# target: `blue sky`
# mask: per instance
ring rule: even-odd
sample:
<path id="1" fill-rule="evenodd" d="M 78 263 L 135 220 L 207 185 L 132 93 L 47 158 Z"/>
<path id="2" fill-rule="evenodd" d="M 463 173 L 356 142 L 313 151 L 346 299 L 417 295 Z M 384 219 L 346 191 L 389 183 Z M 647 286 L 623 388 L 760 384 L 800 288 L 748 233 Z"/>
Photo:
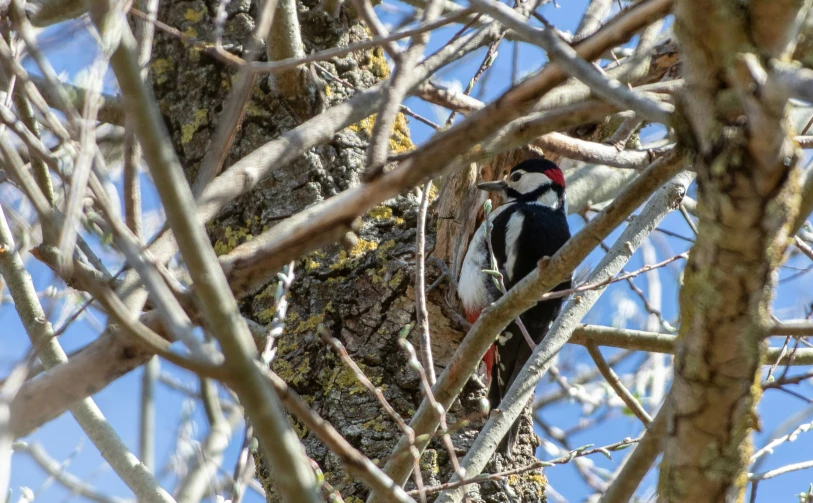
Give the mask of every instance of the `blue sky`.
<path id="1" fill-rule="evenodd" d="M 24 440 L 44 444 L 54 459 L 70 461 L 69 472 L 111 494 L 126 497 L 131 493 L 109 468 L 69 414 L 65 414 Z M 116 381 L 93 398 L 129 447 L 136 450 L 138 443 L 138 400 L 141 372 L 141 368 Z M 80 24 L 67 31 L 64 26 L 49 29 L 41 36 L 53 41 L 47 45 L 49 57 L 57 72 L 64 72 L 73 80 L 93 59 L 92 44 Z M 795 257 L 780 273 L 780 279 L 796 277 L 779 285 L 773 311 L 785 319 L 803 317 L 812 299 L 813 274 L 797 274 L 811 264 L 805 257 Z M 185 406 L 182 394 L 158 384 L 155 398 L 157 406 L 156 456 L 160 470 L 174 448 L 178 423 Z M 787 394 L 773 390 L 765 393 L 760 407 L 761 431 L 754 435 L 756 446 L 762 445 L 778 425 L 797 412 L 807 410 L 809 422 L 813 417 L 813 405 Z M 7 369 L 29 349 L 28 340 L 12 306 L 5 302 L 0 308 L 0 346 L 1 364 Z M 598 432 L 594 429 L 573 436 L 573 446 L 593 443 L 601 446 L 641 432 L 639 421 L 631 416 L 617 414 L 603 422 Z M 790 501 L 813 480 L 813 471 L 799 471 L 761 483 L 757 502 Z M 505 42 L 500 48 L 500 53 L 484 88 L 478 85 L 472 94 L 486 101 L 495 98 L 510 85 L 512 44 Z M 623 282 L 611 286 L 588 315 L 585 322 L 610 325 L 623 301 L 640 303 Z M 571 464 L 547 469 L 546 473 L 553 487 L 571 502 L 579 502 L 590 492 Z M 801 435 L 796 442 L 782 446 L 759 469 L 763 470 L 810 459 L 813 452 L 813 433 Z M 574 31 L 587 0 L 564 0 L 557 9 L 551 2 L 540 10 L 558 29 Z M 21 485 L 37 489 L 47 478 L 26 455 L 16 454 L 13 459 L 12 486 L 15 502 Z M 459 60 L 432 80 L 450 85 L 457 81 L 464 87 L 481 63 L 485 49 Z M 567 430 L 585 417 L 580 404 L 565 402 L 542 411 L 545 422 Z M 658 270 L 663 287 L 664 318 L 676 320 L 678 270 L 673 267 Z M 90 323 L 82 321 L 73 324 L 59 339 L 67 351 L 81 347 L 95 338 L 97 333 Z M 591 362 L 582 347 L 568 345 L 560 356 L 563 369 L 587 368 Z M 536 70 L 545 63 L 545 55 L 541 50 L 523 44 L 520 51 L 520 74 Z M 687 249 L 687 242 L 660 234 L 655 241 L 659 261 Z M 34 261 L 28 261 L 38 292 L 59 283 L 51 272 Z M 436 108 L 416 98 L 409 98 L 406 103 L 411 109 L 437 122 L 446 118 Z M 661 227 L 687 237 L 692 237 L 692 231 L 677 212 L 664 219 Z M 52 484 L 40 493 L 38 501 L 66 501 L 72 498 L 59 484 Z M 243 440 L 239 430 L 226 455 L 224 469 L 230 473 Z M 414 120 L 410 122 L 414 141 L 420 144 L 430 136 L 431 129 Z M 459 28 L 451 27 L 435 32 L 427 52 L 440 46 Z M 197 438 L 206 433 L 206 420 L 198 406 L 192 416 L 196 427 L 194 433 Z M 165 364 L 162 369 L 195 387 L 196 383 L 191 374 Z M 145 175 L 145 205 L 155 208 L 158 201 Z M 616 464 L 599 455 L 590 457 L 597 466 L 611 470 Z M 626 270 L 636 270 L 644 264 L 640 251 L 632 259 Z M 813 396 L 810 382 L 796 386 L 793 390 L 806 396 Z M 43 299 L 46 309 L 50 305 L 56 318 L 62 306 L 59 301 Z M 621 374 L 640 361 L 643 354 L 616 369 Z M 593 266 L 600 260 L 602 252 L 591 253 L 585 262 Z M 630 328 L 644 329 L 639 319 L 633 317 L 624 325 Z M 399 17 L 379 8 L 384 22 L 392 22 Z M 540 392 L 550 391 L 556 387 L 546 379 L 540 384 Z M 262 502 L 262 498 L 248 490 L 245 502 Z M 581 218 L 570 217 L 573 232 L 582 227 Z M 159 480 L 167 486 L 174 485 L 171 476 L 164 475 Z M 634 282 L 646 292 L 648 286 L 642 276 Z M 650 488 L 655 484 L 655 476 L 650 474 L 644 485 Z M 620 232 L 620 228 L 605 241 L 610 245 Z M 0 197 L 12 197 L 9 191 L 0 190 Z M 113 80 L 108 77 L 108 91 L 113 92 Z M 605 356 L 612 355 L 615 350 L 604 348 Z M 405 9 L 402 3 L 390 4 Z M 622 452 L 613 457 L 620 459 Z"/>

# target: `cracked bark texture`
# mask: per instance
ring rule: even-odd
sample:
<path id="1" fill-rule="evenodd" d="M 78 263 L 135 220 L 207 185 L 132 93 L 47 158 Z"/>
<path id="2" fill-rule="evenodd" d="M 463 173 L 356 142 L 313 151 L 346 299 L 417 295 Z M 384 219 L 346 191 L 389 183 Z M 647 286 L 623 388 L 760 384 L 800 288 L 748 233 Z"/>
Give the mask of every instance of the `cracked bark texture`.
<path id="1" fill-rule="evenodd" d="M 272 366 L 322 416 L 364 454 L 383 463 L 401 434 L 377 403 L 316 334 L 317 325 L 324 324 L 344 345 L 399 413 L 408 421 L 422 399 L 417 373 L 406 365 L 407 357 L 397 343 L 400 330 L 415 319 L 414 268 L 415 234 L 418 200 L 412 192 L 373 209 L 362 220 L 357 243 L 345 249 L 337 245 L 312 253 L 295 264 L 296 278 L 290 293 L 286 333 L 277 341 L 278 353 Z M 252 192 L 234 200 L 207 228 L 218 254 L 223 254 L 294 213 L 358 183 L 364 167 L 364 151 L 374 121 L 370 117 L 338 133 L 330 143 L 317 147 L 287 166 L 280 166 Z M 151 80 L 189 181 L 194 181 L 231 84 L 234 70 L 160 32 L 154 45 Z M 223 169 L 258 147 L 324 109 L 349 97 L 353 91 L 324 77 L 311 67 L 307 84 L 295 101 L 283 99 L 266 76 L 258 79 L 244 119 Z M 338 18 L 331 17 L 313 0 L 297 2 L 305 53 L 367 39 L 368 31 L 345 3 Z M 465 334 L 447 300 L 447 279 L 427 295 L 435 364 L 442 368 Z M 193 37 L 212 41 L 212 18 L 217 2 L 171 0 L 162 3 L 158 18 Z M 364 501 L 368 491 L 363 485 L 346 476 L 337 457 L 329 452 L 311 433 L 291 419 L 310 457 L 319 465 L 327 480 L 349 503 Z M 357 87 L 365 88 L 390 74 L 380 47 L 324 62 L 320 65 Z M 473 502 L 544 501 L 545 478 L 538 472 L 529 472 L 503 481 L 481 484 Z M 482 425 L 476 414 L 483 391 L 472 384 L 449 413 L 449 425 L 465 418 L 472 422 L 455 430 L 453 437 L 459 456 L 463 455 Z M 227 6 L 228 18 L 224 27 L 224 47 L 240 56 L 257 14 L 257 2 L 234 0 Z M 448 455 L 437 438 L 419 461 L 425 486 L 446 482 L 451 471 Z M 538 442 L 528 415 L 522 421 L 519 451 L 510 462 L 497 455 L 488 469 L 498 472 L 531 463 Z M 263 324 L 272 320 L 275 282 L 241 300 L 243 314 Z M 400 153 L 412 147 L 405 118 L 399 114 L 389 148 Z M 263 460 L 258 458 L 258 476 L 267 492 L 269 502 L 279 500 Z M 427 250 L 433 250 L 435 220 L 428 223 Z M 439 277 L 439 268 L 429 263 L 427 285 Z M 417 346 L 415 333 L 409 338 Z"/>
<path id="2" fill-rule="evenodd" d="M 764 1 L 747 4 L 732 0 L 676 1 L 675 31 L 679 39 L 686 86 L 677 103 L 683 122 L 675 125 L 681 140 L 693 150 L 692 163 L 697 172 L 699 217 L 698 236 L 687 264 L 680 294 L 681 324 L 675 363 L 672 418 L 668 421 L 664 455 L 660 471 L 659 501 L 703 502 L 738 501 L 744 497 L 751 431 L 759 425 L 755 407 L 760 395 L 759 368 L 764 352 L 764 338 L 767 334 L 773 277 L 788 243 L 789 225 L 798 206 L 798 155 L 788 138 L 785 99 L 772 101 L 744 68 L 742 54 L 753 53 L 764 66 L 769 57 L 778 55 L 790 28 L 781 22 L 796 16 L 764 17 L 759 10 L 778 8 Z M 802 9 L 802 2 L 779 2 L 786 11 Z"/>

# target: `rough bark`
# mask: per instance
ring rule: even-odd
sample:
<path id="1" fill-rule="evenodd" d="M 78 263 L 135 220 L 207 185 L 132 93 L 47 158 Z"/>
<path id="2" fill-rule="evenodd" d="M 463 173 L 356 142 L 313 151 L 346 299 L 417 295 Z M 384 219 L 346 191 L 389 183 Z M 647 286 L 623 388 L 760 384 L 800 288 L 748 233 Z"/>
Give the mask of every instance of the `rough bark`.
<path id="1" fill-rule="evenodd" d="M 422 399 L 417 374 L 406 365 L 407 356 L 397 343 L 399 332 L 415 319 L 414 263 L 417 199 L 409 193 L 374 209 L 363 218 L 356 242 L 344 248 L 337 245 L 311 254 L 296 263 L 296 279 L 290 293 L 286 332 L 277 342 L 278 352 L 271 367 L 325 419 L 366 455 L 383 464 L 401 433 L 315 331 L 321 323 L 338 338 L 399 413 L 408 419 Z M 374 119 L 369 118 L 338 133 L 330 143 L 313 149 L 289 165 L 280 167 L 254 191 L 232 202 L 224 212 L 207 226 L 217 254 L 224 254 L 286 217 L 357 183 L 364 168 L 364 152 Z M 207 148 L 234 71 L 163 33 L 157 37 L 152 64 L 153 84 L 189 180 L 193 181 Z M 296 104 L 280 97 L 265 77 L 259 78 L 234 144 L 223 169 L 272 138 L 304 121 L 303 110 L 314 114 L 349 97 L 354 90 L 324 79 L 319 71 L 312 67 L 306 94 Z M 338 18 L 333 18 L 314 0 L 298 2 L 298 14 L 306 53 L 367 38 L 368 32 L 345 2 Z M 446 300 L 447 279 L 427 296 L 435 365 L 442 367 L 464 334 Z M 158 18 L 191 36 L 209 40 L 216 3 L 194 0 L 162 2 Z M 357 88 L 365 88 L 390 74 L 380 49 L 355 53 L 320 64 Z M 326 479 L 350 503 L 366 498 L 367 488 L 345 475 L 339 462 L 309 431 L 293 422 L 309 455 L 320 467 Z M 537 472 L 530 472 L 505 482 L 481 484 L 480 501 L 504 501 L 512 494 L 524 501 L 544 501 L 545 479 Z M 230 2 L 224 33 L 224 47 L 239 55 L 254 24 L 257 4 L 248 0 Z M 453 438 L 459 455 L 464 454 L 482 423 L 476 415 L 482 390 L 471 384 L 469 391 L 449 413 L 449 425 L 464 418 L 475 420 L 455 431 Z M 451 474 L 449 456 L 437 439 L 419 461 L 425 486 L 441 483 Z M 528 416 L 522 422 L 519 454 L 510 462 L 496 457 L 490 469 L 505 470 L 532 462 L 537 441 Z M 274 283 L 241 301 L 244 314 L 262 324 L 272 321 Z M 399 114 L 389 148 L 397 153 L 412 148 L 404 116 Z M 269 501 L 277 501 L 272 476 L 258 458 L 258 476 L 267 490 Z M 440 269 L 429 263 L 427 285 L 439 277 Z M 429 251 L 434 246 L 434 230 L 427 235 Z M 427 227 L 434 229 L 434 218 Z"/>
<path id="2" fill-rule="evenodd" d="M 787 137 L 784 102 L 772 102 L 744 68 L 742 55 L 751 51 L 763 65 L 776 51 L 778 33 L 784 37 L 783 27 L 764 29 L 761 24 L 781 21 L 753 18 L 761 2 L 713 1 L 705 2 L 677 1 L 675 31 L 679 38 L 686 85 L 677 105 L 686 123 L 676 125 L 682 140 L 694 150 L 693 165 L 697 172 L 699 223 L 697 240 L 687 265 L 680 295 L 681 316 L 680 339 L 676 352 L 672 416 L 667 425 L 666 441 L 659 485 L 660 501 L 740 501 L 745 489 L 751 430 L 758 425 L 755 407 L 760 395 L 758 368 L 764 353 L 763 339 L 768 332 L 772 277 L 788 244 L 789 228 L 798 204 L 797 155 Z M 784 2 L 785 9 L 799 9 L 800 5 Z"/>

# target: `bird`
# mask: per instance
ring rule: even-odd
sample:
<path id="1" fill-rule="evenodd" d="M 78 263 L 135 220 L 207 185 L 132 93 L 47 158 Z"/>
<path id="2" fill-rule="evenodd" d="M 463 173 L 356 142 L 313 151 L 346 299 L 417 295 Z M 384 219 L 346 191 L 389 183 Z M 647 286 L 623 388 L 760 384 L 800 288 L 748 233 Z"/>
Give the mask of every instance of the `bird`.
<path id="1" fill-rule="evenodd" d="M 498 270 L 502 274 L 506 291 L 535 269 L 540 259 L 554 255 L 570 237 L 565 189 L 565 180 L 562 170 L 552 161 L 543 158 L 522 161 L 511 169 L 506 179 L 476 185 L 479 190 L 503 193 L 507 201 L 492 212 L 473 236 L 464 259 L 458 284 L 458 294 L 469 322 L 473 324 L 483 310 L 502 295 L 492 275 L 483 271 L 493 269 L 485 226 L 490 225 L 491 246 Z M 512 322 L 489 349 L 483 358 L 485 364 L 487 396 L 492 410 L 498 406 L 533 351 L 516 323 Z M 532 339 L 537 344 L 542 341 L 561 308 L 562 298 L 539 301 L 520 317 Z M 505 440 L 506 454 L 510 457 L 517 437 L 518 423 L 514 423 Z M 552 290 L 559 291 L 572 287 L 569 278 Z"/>

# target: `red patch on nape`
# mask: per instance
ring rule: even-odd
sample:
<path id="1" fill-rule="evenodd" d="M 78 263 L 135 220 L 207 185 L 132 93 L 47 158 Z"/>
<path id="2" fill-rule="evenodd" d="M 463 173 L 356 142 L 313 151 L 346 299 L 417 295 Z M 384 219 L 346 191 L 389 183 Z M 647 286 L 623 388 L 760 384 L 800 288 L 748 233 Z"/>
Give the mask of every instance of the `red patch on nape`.
<path id="1" fill-rule="evenodd" d="M 544 174 L 554 183 L 565 189 L 565 179 L 563 173 L 560 168 L 556 167 L 550 167 L 544 171 Z"/>
<path id="2" fill-rule="evenodd" d="M 493 369 L 496 358 L 496 345 L 492 345 L 487 351 L 484 356 L 482 361 L 483 361 L 485 365 L 486 381 L 486 388 L 490 390 L 491 380 L 492 382 Z"/>
<path id="3" fill-rule="evenodd" d="M 469 323 L 474 324 L 479 317 L 480 311 L 468 311 L 467 309 L 466 314 L 466 318 Z"/>

